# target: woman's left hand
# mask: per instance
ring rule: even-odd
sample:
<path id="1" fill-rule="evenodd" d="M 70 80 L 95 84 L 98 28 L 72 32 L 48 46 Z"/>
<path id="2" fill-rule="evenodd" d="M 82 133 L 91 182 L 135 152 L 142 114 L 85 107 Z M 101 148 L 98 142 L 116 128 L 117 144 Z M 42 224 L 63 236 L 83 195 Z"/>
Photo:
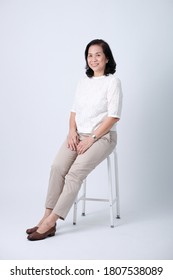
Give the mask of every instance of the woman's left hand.
<path id="1" fill-rule="evenodd" d="M 77 150 L 78 154 L 82 154 L 89 148 L 93 145 L 94 141 L 93 137 L 89 136 L 87 137 L 85 137 L 82 141 L 81 140 L 77 146 Z"/>

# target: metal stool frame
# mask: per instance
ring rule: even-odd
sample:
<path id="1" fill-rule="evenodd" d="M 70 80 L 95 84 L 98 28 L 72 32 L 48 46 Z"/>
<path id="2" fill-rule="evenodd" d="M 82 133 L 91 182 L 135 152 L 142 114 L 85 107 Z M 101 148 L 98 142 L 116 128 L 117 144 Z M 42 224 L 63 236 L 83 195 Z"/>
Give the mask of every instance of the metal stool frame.
<path id="1" fill-rule="evenodd" d="M 85 216 L 86 201 L 94 201 L 107 202 L 109 203 L 110 211 L 110 224 L 111 228 L 113 228 L 115 224 L 114 223 L 114 214 L 113 207 L 116 202 L 116 218 L 120 220 L 120 211 L 119 192 L 119 187 L 118 168 L 118 159 L 116 149 L 107 157 L 107 162 L 108 182 L 108 187 L 109 197 L 108 199 L 92 198 L 86 197 L 86 178 L 83 182 L 83 192 L 81 196 L 76 198 L 75 203 L 74 201 L 73 220 L 73 225 L 76 225 L 77 217 L 77 206 L 80 201 L 82 201 L 82 216 Z M 112 168 L 111 157 L 112 153 L 113 154 L 114 160 L 114 169 Z M 112 177 L 113 177 L 112 173 L 114 170 L 114 184 L 112 182 Z M 113 195 L 113 185 L 114 185 L 115 191 L 115 195 Z"/>

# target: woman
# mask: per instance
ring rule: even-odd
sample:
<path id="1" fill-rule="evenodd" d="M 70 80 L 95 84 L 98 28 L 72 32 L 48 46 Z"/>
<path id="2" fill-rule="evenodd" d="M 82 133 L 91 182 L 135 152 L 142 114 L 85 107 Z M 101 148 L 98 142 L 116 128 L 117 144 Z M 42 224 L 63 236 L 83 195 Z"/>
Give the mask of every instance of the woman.
<path id="1" fill-rule="evenodd" d="M 97 39 L 90 42 L 86 47 L 85 53 L 86 67 L 86 75 L 79 83 L 77 87 L 74 103 L 70 114 L 69 129 L 68 137 L 60 149 L 52 165 L 46 202 L 45 207 L 45 212 L 43 217 L 36 227 L 27 229 L 28 239 L 32 241 L 44 239 L 49 236 L 54 236 L 56 231 L 56 223 L 58 219 L 65 219 L 77 195 L 83 181 L 92 170 L 112 152 L 116 145 L 117 138 L 116 133 L 116 124 L 120 118 L 122 102 L 122 97 L 121 82 L 114 74 L 116 70 L 116 64 L 109 46 L 104 40 Z"/>

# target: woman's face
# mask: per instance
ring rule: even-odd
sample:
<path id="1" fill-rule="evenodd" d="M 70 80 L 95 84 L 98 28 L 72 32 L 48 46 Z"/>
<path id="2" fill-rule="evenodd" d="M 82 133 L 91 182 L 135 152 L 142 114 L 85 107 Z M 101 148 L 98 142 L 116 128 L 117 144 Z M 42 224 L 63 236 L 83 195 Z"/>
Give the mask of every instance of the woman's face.
<path id="1" fill-rule="evenodd" d="M 94 76 L 100 76 L 104 75 L 104 71 L 106 66 L 106 64 L 108 61 L 108 60 L 103 52 L 103 50 L 101 46 L 97 45 L 93 45 L 89 47 L 88 53 L 87 60 L 89 67 L 93 70 L 94 74 Z"/>

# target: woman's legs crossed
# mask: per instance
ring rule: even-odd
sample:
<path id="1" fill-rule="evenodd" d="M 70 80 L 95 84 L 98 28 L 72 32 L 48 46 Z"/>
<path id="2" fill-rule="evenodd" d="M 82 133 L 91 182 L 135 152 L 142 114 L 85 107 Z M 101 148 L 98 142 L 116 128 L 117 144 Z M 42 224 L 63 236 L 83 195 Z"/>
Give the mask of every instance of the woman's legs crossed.
<path id="1" fill-rule="evenodd" d="M 73 163 L 70 168 L 65 178 L 63 190 L 60 195 L 58 200 L 52 212 L 53 213 L 64 219 L 67 215 L 70 209 L 73 204 L 76 197 L 83 181 L 94 168 L 100 163 L 112 152 L 116 145 L 117 136 L 116 138 L 116 132 L 112 132 L 107 134 L 95 142 L 85 153 L 78 155 Z"/>
<path id="2" fill-rule="evenodd" d="M 54 161 L 52 168 L 55 169 L 53 175 L 54 173 L 55 178 L 51 179 L 51 183 L 49 183 L 48 195 L 46 201 L 46 211 L 49 215 L 44 219 L 39 227 L 38 232 L 43 233 L 53 226 L 58 218 L 65 219 L 70 209 L 73 204 L 82 183 L 82 182 L 93 169 L 101 162 L 112 152 L 116 145 L 116 133 L 112 133 L 112 137 L 109 133 L 101 138 L 97 141 L 83 154 L 77 155 L 77 153 L 69 150 L 67 151 L 68 148 L 63 145 Z M 61 166 L 61 162 L 60 159 L 63 159 L 66 164 Z M 55 192 L 57 196 L 56 199 L 52 200 L 52 197 Z M 61 184 L 57 185 L 56 178 Z M 57 173 L 61 175 L 59 180 Z M 57 203 L 53 206 L 52 202 Z M 68 157 L 71 160 L 67 160 Z M 59 186 L 61 188 L 59 191 Z"/>

